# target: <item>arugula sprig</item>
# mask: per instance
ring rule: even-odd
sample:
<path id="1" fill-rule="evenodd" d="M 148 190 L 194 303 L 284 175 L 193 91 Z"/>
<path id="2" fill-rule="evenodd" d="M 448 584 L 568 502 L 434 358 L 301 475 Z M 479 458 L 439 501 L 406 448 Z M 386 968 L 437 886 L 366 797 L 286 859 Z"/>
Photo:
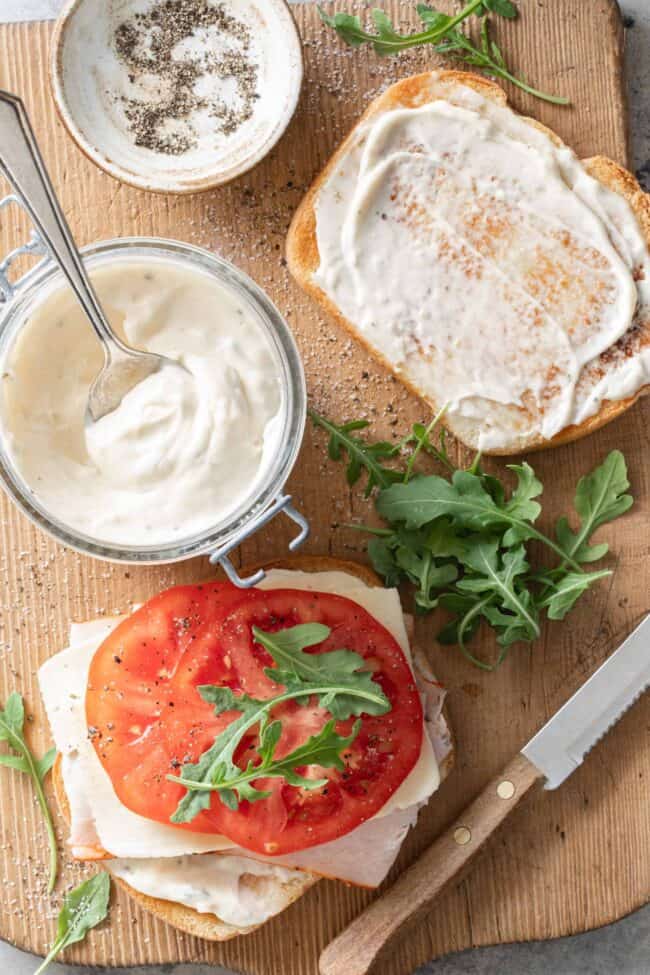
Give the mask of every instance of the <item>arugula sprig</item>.
<path id="1" fill-rule="evenodd" d="M 612 574 L 610 569 L 585 570 L 609 551 L 607 543 L 591 544 L 591 537 L 598 527 L 624 514 L 632 505 L 625 461 L 620 451 L 612 451 L 600 466 L 579 481 L 574 499 L 578 525 L 574 531 L 566 516 L 559 519 L 552 537 L 535 525 L 541 513 L 542 484 L 529 464 L 508 465 L 517 480 L 511 493 L 501 480 L 482 471 L 480 454 L 466 471 L 452 465 L 443 443 L 441 452 L 429 440 L 438 417 L 427 427 L 419 423 L 396 447 L 404 467 L 391 470 L 391 483 L 375 484 L 377 509 L 387 527 L 352 526 L 369 534 L 368 552 L 372 565 L 390 587 L 407 581 L 413 585 L 416 612 L 425 614 L 439 606 L 451 614 L 451 621 L 439 632 L 439 642 L 458 645 L 472 663 L 490 671 L 503 662 L 508 648 L 518 641 L 530 642 L 538 638 L 544 613 L 550 620 L 562 620 L 591 585 Z M 483 620 L 493 629 L 501 650 L 494 664 L 477 659 L 467 648 Z M 538 542 L 553 554 L 556 564 L 552 568 L 532 569 L 527 543 Z M 437 458 L 449 473 L 444 477 L 415 470 L 415 460 L 422 451 Z M 362 467 L 366 457 L 372 457 L 372 445 L 362 441 L 355 446 Z"/>
<path id="2" fill-rule="evenodd" d="M 365 31 L 358 16 L 342 12 L 330 16 L 319 7 L 319 13 L 324 23 L 333 28 L 346 43 L 354 47 L 369 43 L 380 56 L 392 55 L 411 48 L 427 44 L 432 45 L 436 53 L 454 58 L 482 72 L 507 80 L 534 97 L 558 105 L 568 105 L 568 99 L 540 91 L 529 84 L 525 79 L 514 74 L 508 67 L 501 49 L 489 34 L 488 12 L 511 20 L 517 16 L 517 9 L 511 0 L 472 0 L 455 16 L 447 15 L 424 4 L 417 4 L 417 12 L 424 25 L 424 30 L 406 35 L 398 33 L 386 13 L 378 9 L 371 10 L 371 17 L 376 33 Z M 459 27 L 473 14 L 481 18 L 480 44 L 475 44 Z"/>
<path id="3" fill-rule="evenodd" d="M 347 483 L 352 487 L 356 484 L 364 471 L 368 474 L 363 497 L 369 497 L 375 488 L 382 489 L 399 482 L 408 482 L 412 476 L 414 463 L 419 453 L 423 452 L 433 457 L 451 472 L 458 470 L 449 457 L 446 447 L 446 431 L 440 428 L 438 447 L 433 442 L 430 436 L 444 414 L 444 407 L 427 427 L 420 423 L 413 424 L 412 430 L 401 440 L 394 443 L 386 441 L 370 442 L 363 438 L 355 436 L 356 432 L 367 429 L 370 425 L 369 420 L 358 420 L 337 424 L 310 408 L 308 412 L 313 424 L 328 433 L 328 456 L 335 461 L 342 461 L 344 453 L 347 459 L 346 470 Z M 393 460 L 406 451 L 411 451 L 406 471 L 387 466 L 382 462 Z"/>
<path id="4" fill-rule="evenodd" d="M 257 789 L 252 783 L 259 778 L 283 777 L 290 786 L 308 789 L 321 788 L 327 780 L 310 778 L 297 772 L 298 768 L 309 766 L 344 769 L 343 755 L 357 736 L 361 724 L 357 719 L 349 736 L 340 736 L 336 730 L 336 721 L 364 714 L 382 715 L 391 709 L 390 702 L 365 665 L 363 657 L 352 651 L 340 649 L 317 654 L 306 653 L 305 648 L 317 645 L 330 637 L 330 628 L 318 623 L 306 623 L 272 633 L 253 628 L 254 639 L 265 648 L 274 660 L 275 667 L 265 669 L 265 675 L 285 689 L 269 699 L 257 699 L 245 694 L 236 696 L 228 687 L 205 685 L 198 688 L 203 699 L 214 705 L 215 713 L 238 712 L 239 716 L 233 719 L 195 763 L 184 764 L 178 776 L 168 775 L 168 779 L 188 789 L 170 820 L 176 823 L 190 823 L 200 811 L 209 808 L 213 792 L 217 792 L 222 802 L 230 809 L 237 810 L 240 801 L 256 802 L 269 796 L 268 791 Z M 286 756 L 277 759 L 276 752 L 282 730 L 281 721 L 272 719 L 272 711 L 277 705 L 290 700 L 306 703 L 314 696 L 333 717 L 320 732 Z M 250 758 L 244 768 L 237 764 L 235 754 L 244 737 L 257 726 L 259 732 L 255 758 Z"/>
<path id="5" fill-rule="evenodd" d="M 59 953 L 69 946 L 83 940 L 88 932 L 107 917 L 110 892 L 110 876 L 103 871 L 90 878 L 66 895 L 58 919 L 56 940 L 47 955 L 34 973 L 34 975 L 41 975 Z"/>
<path id="6" fill-rule="evenodd" d="M 341 461 L 343 452 L 347 453 L 347 462 L 346 475 L 348 484 L 352 486 L 357 482 L 364 469 L 368 476 L 365 491 L 365 497 L 369 496 L 375 487 L 386 487 L 402 477 L 399 473 L 381 463 L 396 456 L 400 445 L 390 443 L 385 441 L 370 443 L 354 435 L 357 431 L 365 430 L 369 425 L 369 421 L 365 420 L 352 421 L 341 425 L 337 425 L 310 409 L 309 414 L 315 426 L 321 427 L 329 434 L 328 453 L 331 460 Z"/>
<path id="7" fill-rule="evenodd" d="M 52 818 L 45 795 L 43 785 L 45 777 L 51 769 L 56 756 L 56 749 L 52 748 L 40 759 L 36 758 L 27 743 L 24 734 L 25 712 L 23 698 L 14 691 L 8 698 L 4 710 L 0 709 L 0 741 L 7 742 L 12 752 L 0 754 L 0 764 L 25 774 L 31 778 L 46 827 L 49 847 L 49 869 L 48 894 L 54 889 L 57 873 L 57 846 Z"/>
<path id="8" fill-rule="evenodd" d="M 359 16 L 341 12 L 330 16 L 319 6 L 319 14 L 324 23 L 336 30 L 340 37 L 351 46 L 360 46 L 366 43 L 371 44 L 376 52 L 383 56 L 391 55 L 410 48 L 424 44 L 435 44 L 445 38 L 447 34 L 473 14 L 481 16 L 488 10 L 510 19 L 517 17 L 516 7 L 508 0 L 472 0 L 456 15 L 452 16 L 436 11 L 424 4 L 417 4 L 417 11 L 426 28 L 426 30 L 408 35 L 402 35 L 396 32 L 390 19 L 384 11 L 376 8 L 371 11 L 371 19 L 378 33 L 372 34 L 364 30 Z"/>
<path id="9" fill-rule="evenodd" d="M 529 539 L 535 539 L 545 544 L 576 570 L 580 571 L 579 563 L 557 543 L 534 527 L 534 523 L 542 508 L 534 499 L 542 490 L 541 483 L 537 480 L 531 467 L 525 464 L 509 466 L 517 474 L 518 484 L 510 499 L 497 502 L 484 483 L 483 475 L 457 470 L 450 481 L 436 475 L 416 478 L 405 484 L 394 485 L 384 490 L 377 499 L 377 510 L 388 522 L 403 522 L 407 528 L 421 528 L 443 516 L 449 516 L 458 527 L 474 531 L 483 531 L 487 529 L 502 529 L 504 547 Z"/>

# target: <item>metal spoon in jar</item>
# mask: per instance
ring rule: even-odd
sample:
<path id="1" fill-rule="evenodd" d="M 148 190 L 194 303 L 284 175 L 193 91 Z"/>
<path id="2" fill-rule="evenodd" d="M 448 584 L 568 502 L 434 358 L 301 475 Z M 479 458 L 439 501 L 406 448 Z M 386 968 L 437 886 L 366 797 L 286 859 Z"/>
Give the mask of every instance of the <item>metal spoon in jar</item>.
<path id="1" fill-rule="evenodd" d="M 115 335 L 101 307 L 56 196 L 35 139 L 24 105 L 18 97 L 0 90 L 0 170 L 20 197 L 49 252 L 67 279 L 104 349 L 104 365 L 89 390 L 87 417 L 91 422 L 98 420 L 118 407 L 125 395 L 140 382 L 163 367 L 184 368 L 181 364 L 163 356 L 133 349 Z"/>

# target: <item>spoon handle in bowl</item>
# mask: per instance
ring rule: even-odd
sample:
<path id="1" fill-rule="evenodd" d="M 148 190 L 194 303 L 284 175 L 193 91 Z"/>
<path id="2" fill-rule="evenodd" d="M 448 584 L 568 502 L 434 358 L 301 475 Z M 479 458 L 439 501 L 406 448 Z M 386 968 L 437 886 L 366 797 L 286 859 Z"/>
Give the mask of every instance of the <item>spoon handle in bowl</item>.
<path id="1" fill-rule="evenodd" d="M 0 170 L 20 197 L 43 241 L 68 281 L 104 346 L 113 339 L 111 333 L 57 198 L 38 147 L 25 107 L 17 96 L 0 90 Z"/>

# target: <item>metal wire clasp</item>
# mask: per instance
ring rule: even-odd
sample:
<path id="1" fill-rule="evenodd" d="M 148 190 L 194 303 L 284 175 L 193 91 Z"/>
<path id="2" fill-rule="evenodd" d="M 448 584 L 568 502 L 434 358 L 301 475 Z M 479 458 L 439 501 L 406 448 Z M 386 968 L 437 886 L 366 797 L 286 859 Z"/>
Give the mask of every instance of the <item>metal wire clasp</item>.
<path id="1" fill-rule="evenodd" d="M 47 254 L 47 250 L 36 230 L 32 229 L 30 240 L 26 243 L 16 248 L 9 253 L 0 264 L 0 302 L 6 302 L 13 298 L 19 283 L 13 285 L 9 280 L 9 271 L 14 261 L 23 254 L 30 254 L 43 256 Z M 15 205 L 27 213 L 18 195 L 11 194 L 0 200 L 0 211 L 11 204 Z"/>
<path id="2" fill-rule="evenodd" d="M 229 553 L 258 530 L 269 522 L 282 511 L 300 527 L 300 532 L 289 544 L 289 550 L 294 551 L 304 543 L 309 535 L 310 528 L 306 518 L 291 505 L 291 495 L 280 495 L 256 518 L 248 525 L 242 533 L 236 535 L 233 539 L 214 551 L 210 557 L 210 564 L 215 565 L 220 564 L 229 579 L 237 587 L 245 589 L 255 586 L 265 578 L 266 573 L 261 569 L 248 578 L 242 578 L 237 571 L 228 557 Z"/>

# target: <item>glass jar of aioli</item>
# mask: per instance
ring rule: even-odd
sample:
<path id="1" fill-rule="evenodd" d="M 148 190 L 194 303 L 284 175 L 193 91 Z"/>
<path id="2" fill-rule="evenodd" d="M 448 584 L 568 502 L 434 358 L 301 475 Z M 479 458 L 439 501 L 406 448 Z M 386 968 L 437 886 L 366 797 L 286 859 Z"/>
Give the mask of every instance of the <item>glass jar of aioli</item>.
<path id="1" fill-rule="evenodd" d="M 201 523 L 191 493 L 180 507 L 180 520 L 168 539 L 158 524 L 151 544 L 142 532 L 117 531 L 117 540 L 110 538 L 111 531 L 89 531 L 86 523 L 80 528 L 85 499 L 84 472 L 73 485 L 69 508 L 73 516 L 64 515 L 35 481 L 41 478 L 39 463 L 24 464 L 20 462 L 21 429 L 31 433 L 30 396 L 24 382 L 35 382 L 29 360 L 23 370 L 12 365 L 31 321 L 67 286 L 57 267 L 47 256 L 13 285 L 8 278 L 9 266 L 21 252 L 45 254 L 36 235 L 29 244 L 12 252 L 0 267 L 0 357 L 3 379 L 0 394 L 0 482 L 11 498 L 33 522 L 63 544 L 89 555 L 112 561 L 147 564 L 172 562 L 207 554 L 213 564 L 221 564 L 230 580 L 244 588 L 260 582 L 263 572 L 242 580 L 228 557 L 239 544 L 282 511 L 300 527 L 289 547 L 294 551 L 309 535 L 307 520 L 294 508 L 284 487 L 297 458 L 306 420 L 306 389 L 303 369 L 295 341 L 284 319 L 263 291 L 243 272 L 205 250 L 173 240 L 128 238 L 105 241 L 85 247 L 81 253 L 93 279 L 115 272 L 133 275 L 134 268 L 160 270 L 161 286 L 170 287 L 175 275 L 202 275 L 206 288 L 218 286 L 225 300 L 230 301 L 250 332 L 233 335 L 233 342 L 240 345 L 239 360 L 256 368 L 261 358 L 266 364 L 266 381 L 277 384 L 278 398 L 272 422 L 273 442 L 264 444 L 263 462 L 252 478 L 234 456 L 232 467 L 241 468 L 241 476 L 228 499 L 227 510 L 222 507 Z M 197 439 L 195 457 L 202 462 L 203 442 L 193 427 L 186 436 L 172 411 L 184 409 L 163 386 L 162 403 L 144 404 L 153 416 L 168 412 L 174 421 L 168 439 L 158 437 L 165 464 L 172 449 L 189 450 L 183 440 Z M 100 440 L 98 449 L 90 449 L 90 466 L 105 457 L 115 480 L 114 495 L 128 511 L 128 497 L 122 488 L 133 472 L 119 468 L 123 458 L 110 436 Z M 236 374 L 231 396 L 241 398 L 244 410 L 251 411 L 251 392 Z M 233 418 L 228 410 L 214 425 L 223 424 L 231 452 L 237 445 L 237 429 L 227 429 Z M 209 475 L 212 469 L 208 466 L 196 491 L 202 500 L 209 495 Z M 134 497 L 134 507 L 148 497 L 152 472 L 148 467 L 143 475 L 145 493 Z M 30 353 L 41 358 L 39 368 L 49 368 L 47 350 L 31 349 Z M 193 320 L 201 304 L 188 308 L 188 333 L 196 332 Z M 46 432 L 43 450 L 58 442 L 59 434 Z M 165 486 L 163 503 L 173 494 L 173 467 L 170 482 Z M 65 359 L 51 367 L 59 370 L 59 384 L 68 365 Z M 183 287 L 171 291 L 182 312 Z M 214 380 L 215 384 L 230 376 L 228 363 Z M 195 333 L 193 356 L 202 369 Z M 211 373 L 203 368 L 203 383 L 211 383 Z M 136 452 L 133 465 L 137 470 L 140 459 Z M 75 362 L 72 356 L 70 376 L 74 375 Z M 19 202 L 10 197 L 0 205 Z M 15 417 L 19 416 L 23 425 L 16 428 Z M 169 354 L 170 348 L 151 348 Z M 212 443 L 208 428 L 205 443 Z M 110 422 L 119 429 L 119 418 Z"/>

